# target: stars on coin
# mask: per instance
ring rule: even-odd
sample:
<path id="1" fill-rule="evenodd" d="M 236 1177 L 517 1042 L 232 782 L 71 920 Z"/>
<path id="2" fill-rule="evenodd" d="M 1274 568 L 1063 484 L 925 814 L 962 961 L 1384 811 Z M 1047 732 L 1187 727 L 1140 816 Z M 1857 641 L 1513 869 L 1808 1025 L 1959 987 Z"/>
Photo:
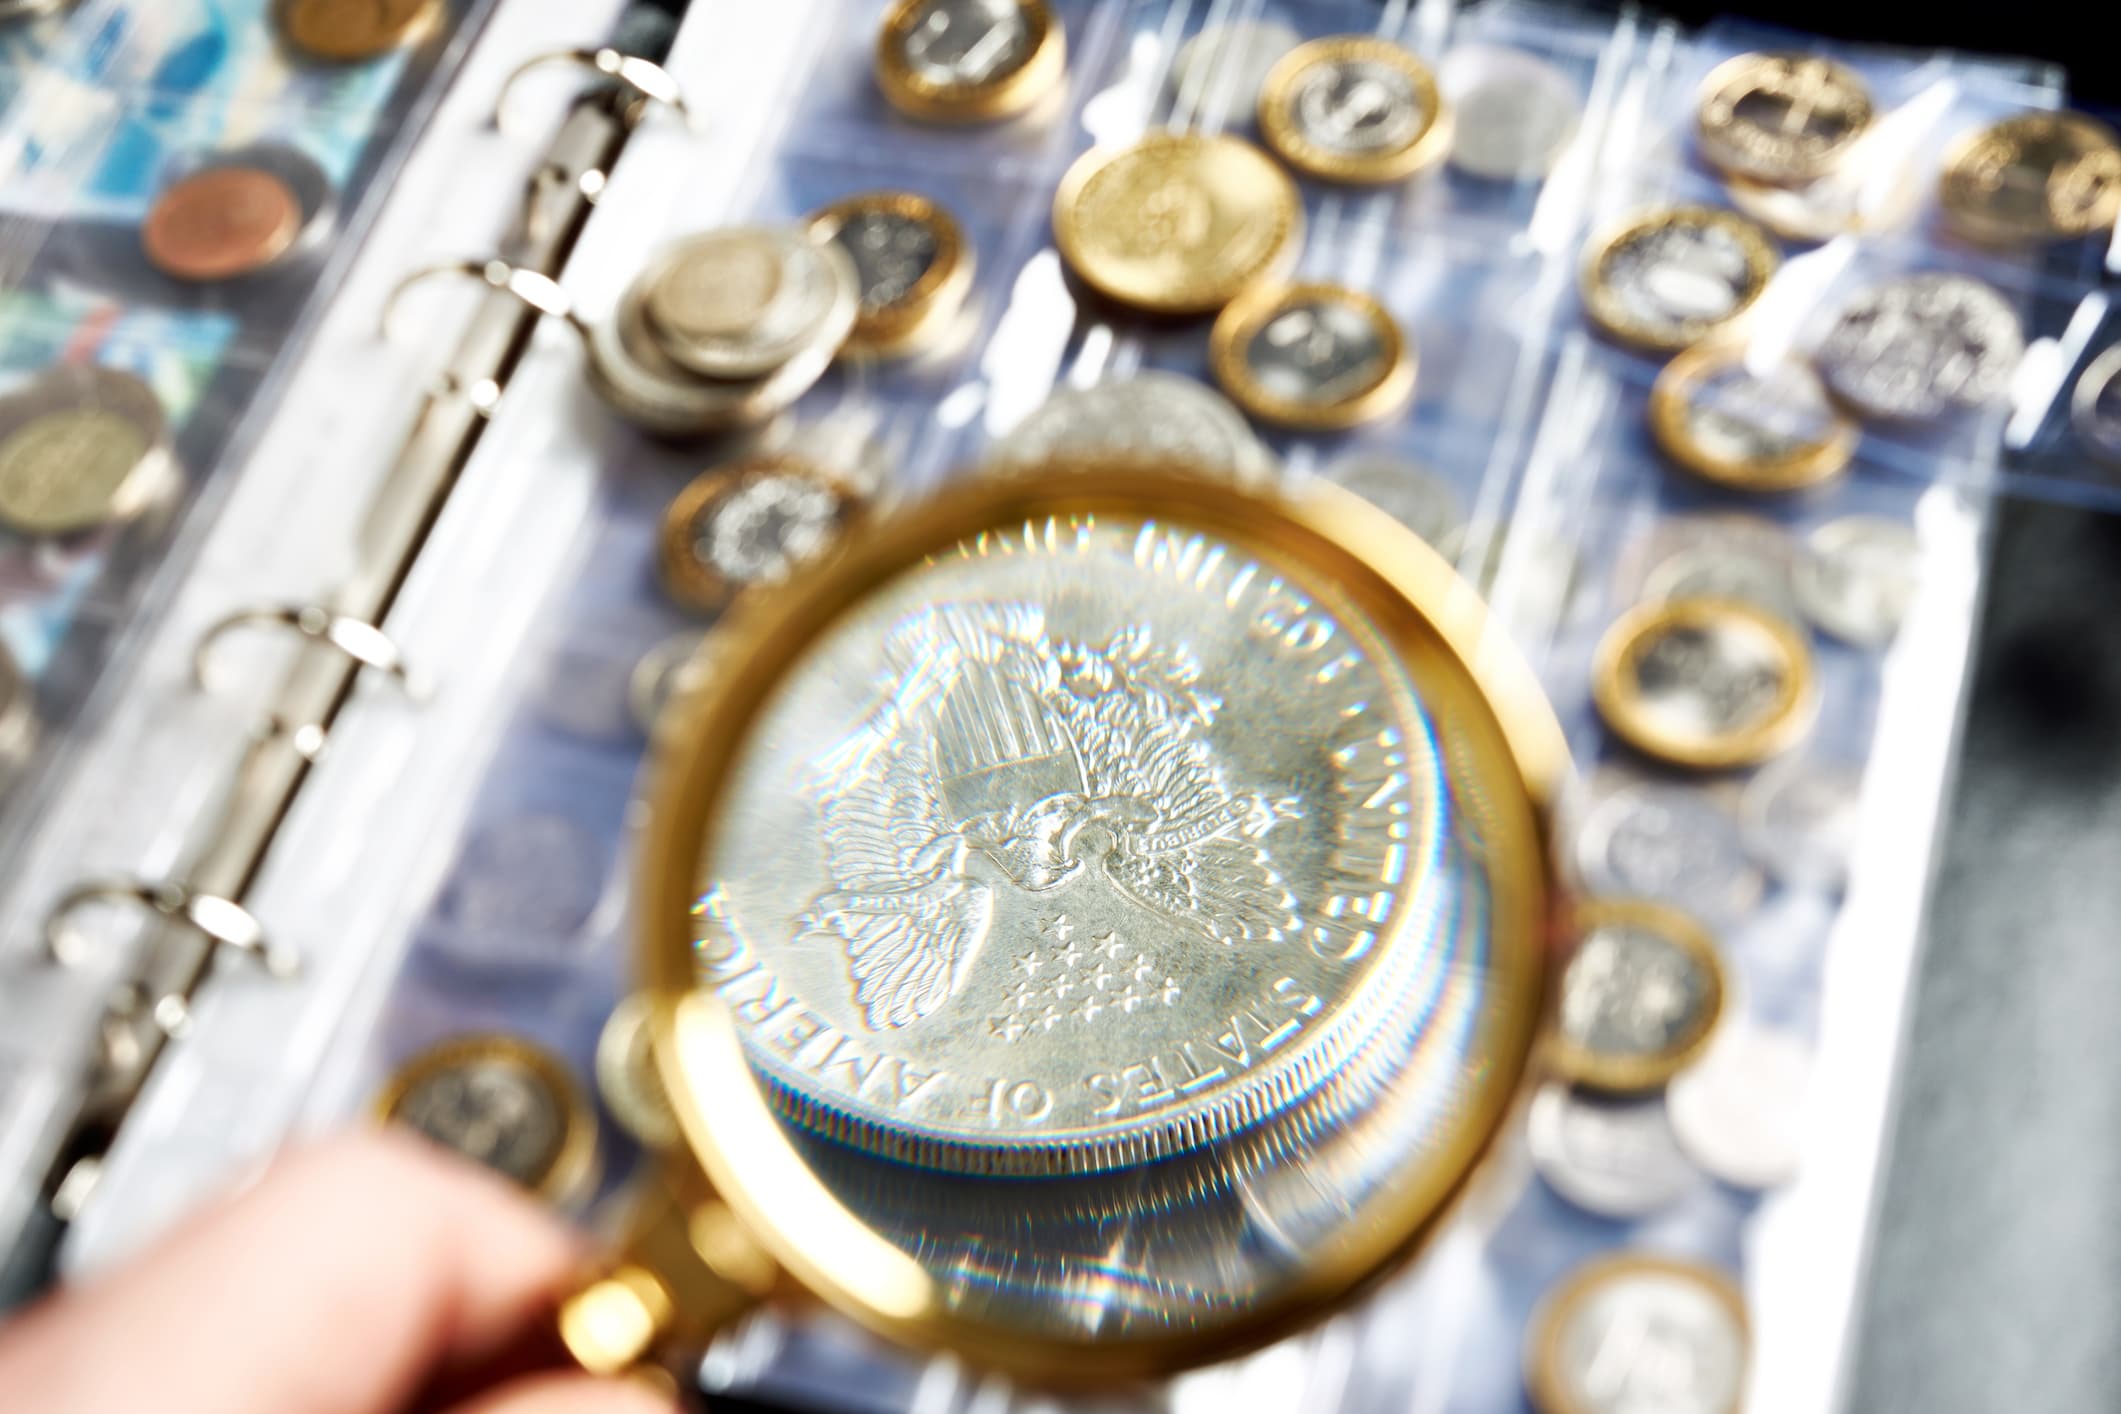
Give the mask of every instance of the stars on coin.
<path id="1" fill-rule="evenodd" d="M 1015 957 L 1016 965 L 1029 977 L 1035 977 L 1044 960 L 1040 958 L 1035 949 Z"/>
<path id="2" fill-rule="evenodd" d="M 1093 951 L 1110 960 L 1117 961 L 1126 950 L 1126 946 L 1115 932 L 1109 931 L 1093 938 Z"/>
<path id="3" fill-rule="evenodd" d="M 1057 941 L 1016 956 L 1015 965 L 1025 975 L 1003 993 L 1005 1010 L 986 1019 L 988 1035 L 1013 1045 L 1028 1035 L 1049 1032 L 1067 1020 L 1090 1026 L 1112 1010 L 1129 1016 L 1146 1007 L 1171 1007 L 1183 993 L 1176 981 L 1113 929 L 1094 935 L 1088 948 L 1072 936 L 1078 929 L 1064 914 L 1041 922 L 1039 934 Z"/>
<path id="4" fill-rule="evenodd" d="M 1063 913 L 1055 917 L 1044 920 L 1039 925 L 1041 933 L 1052 937 L 1063 944 L 1067 943 L 1075 929 L 1068 916 Z"/>

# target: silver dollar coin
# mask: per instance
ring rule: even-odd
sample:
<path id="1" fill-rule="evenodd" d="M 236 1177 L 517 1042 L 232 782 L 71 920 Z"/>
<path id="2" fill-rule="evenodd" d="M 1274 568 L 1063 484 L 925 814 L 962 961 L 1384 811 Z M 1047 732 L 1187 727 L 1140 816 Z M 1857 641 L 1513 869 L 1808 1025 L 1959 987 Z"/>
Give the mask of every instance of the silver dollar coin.
<path id="1" fill-rule="evenodd" d="M 1575 87 L 1561 71 L 1529 54 L 1497 46 L 1475 44 L 1458 47 L 1441 64 L 1438 83 L 1458 115 L 1450 162 L 1471 175 L 1498 181 L 1518 182 L 1540 179 L 1552 170 L 1578 129 L 1580 110 Z"/>
<path id="2" fill-rule="evenodd" d="M 1171 80 L 1177 111 L 1212 129 L 1239 126 L 1252 122 L 1264 81 L 1275 63 L 1302 41 L 1296 30 L 1271 20 L 1240 20 L 1208 26 L 1178 49 L 1172 67 Z"/>
<path id="3" fill-rule="evenodd" d="M 1897 520 L 1853 514 L 1820 526 L 1807 537 L 1795 571 L 1795 589 L 1806 616 L 1822 630 L 1846 642 L 1863 647 L 1881 647 L 1893 641 L 1920 587 L 1920 547 L 1912 528 Z"/>
<path id="4" fill-rule="evenodd" d="M 1794 756 L 1768 766 L 1749 782 L 1740 800 L 1740 815 L 1748 849 L 1768 870 L 1787 883 L 1837 888 L 1844 883 L 1855 846 L 1860 813 L 1860 779 L 1851 767 Z"/>
<path id="5" fill-rule="evenodd" d="M 1449 545 L 1466 522 L 1462 500 L 1454 488 L 1434 472 L 1415 463 L 1379 452 L 1357 452 L 1341 459 L 1326 471 L 1327 478 L 1360 496 L 1401 523 L 1433 548 Z"/>
<path id="6" fill-rule="evenodd" d="M 1667 1095 L 1671 1124 L 1683 1151 L 1712 1176 L 1741 1189 L 1761 1190 L 1787 1183 L 1796 1176 L 1800 1164 L 1802 1107 L 1812 1072 L 1812 1048 L 1794 1035 L 1751 1025 L 1727 1027 L 1696 1064 L 1673 1079 Z"/>
<path id="7" fill-rule="evenodd" d="M 2121 343 L 2116 343 L 2105 350 L 2088 364 L 2077 379 L 2071 401 L 2071 419 L 2076 435 L 2087 451 L 2107 462 L 2121 464 Z"/>
<path id="8" fill-rule="evenodd" d="M 1407 1034 L 1404 1008 L 1443 983 L 1444 915 L 1417 912 L 1451 884 L 1436 865 L 1442 836 L 1418 826 L 1443 799 L 1433 735 L 1401 667 L 1361 621 L 1345 621 L 1236 547 L 1174 525 L 1114 517 L 1076 528 L 987 533 L 891 582 L 839 621 L 794 668 L 744 745 L 702 875 L 700 982 L 728 1001 L 754 1063 L 793 1118 L 875 1150 L 941 1166 L 1027 1172 L 1105 1169 L 1200 1144 L 1306 1100 L 1328 1077 L 1345 1086 L 1373 1036 Z M 1315 633 L 1276 631 L 1295 592 Z M 1403 916 L 1425 933 L 1376 947 L 1377 933 Z M 1362 871 L 1360 905 L 1346 898 L 1348 869 Z"/>
<path id="9" fill-rule="evenodd" d="M 1043 463 L 1066 454 L 1116 454 L 1170 457 L 1231 474 L 1243 481 L 1262 480 L 1274 474 L 1273 458 L 1260 444 L 1240 412 L 1219 394 L 1194 380 L 1175 374 L 1151 371 L 1081 389 L 1067 388 L 1053 395 L 996 444 L 992 459 L 1002 465 Z"/>
<path id="10" fill-rule="evenodd" d="M 1431 116 L 1405 72 L 1371 58 L 1335 58 L 1314 64 L 1303 73 L 1290 96 L 1288 107 L 1293 122 L 1308 143 L 1329 152 L 1363 155 L 1402 150 L 1422 134 Z"/>
<path id="11" fill-rule="evenodd" d="M 926 0 L 902 40 L 899 56 L 907 69 L 924 83 L 940 88 L 976 88 L 1020 68 L 1031 55 L 1034 35 L 1021 6 L 1014 0 Z"/>
<path id="12" fill-rule="evenodd" d="M 1680 1149 L 1662 1097 L 1620 1098 L 1600 1096 L 1551 1082 L 1536 1093 L 1527 1117 L 1527 1146 L 1535 1167 L 1550 1188 L 1572 1205 L 1597 1216 L 1623 1220 L 1641 1217 L 1672 1204 L 1698 1181 L 1693 1165 Z"/>
<path id="13" fill-rule="evenodd" d="M 1901 278 L 1865 291 L 1841 311 L 1818 348 L 1816 361 L 1831 391 L 1859 412 L 1883 420 L 1922 420 L 1988 405 L 2002 399 L 2026 350 L 2021 325 L 2009 304 L 1993 287 L 1970 277 L 1932 273 Z"/>
<path id="14" fill-rule="evenodd" d="M 1645 782 L 1625 784 L 1602 795 L 1587 810 L 1576 836 L 1575 861 L 1592 893 L 1642 897 L 1668 903 L 1706 921 L 1728 923 L 1745 915 L 1759 900 L 1765 882 L 1749 857 L 1738 822 L 1701 790 L 1681 786 Z"/>
<path id="15" fill-rule="evenodd" d="M 1700 1278 L 1660 1265 L 1645 1264 L 1613 1271 L 1551 1318 L 1556 1322 L 1541 1367 L 1545 1380 L 1555 1387 L 1553 1414 L 1736 1414 L 1742 1399 L 1748 1348 L 1746 1332 L 1724 1297 Z"/>
<path id="16" fill-rule="evenodd" d="M 1721 998 L 1715 978 L 1708 976 L 1699 960 L 1657 931 L 1625 921 L 1601 923 L 1582 940 L 1563 974 L 1558 1020 L 1563 1035 L 1586 1052 L 1603 1057 L 1654 1059 L 1680 1050 L 1711 1023 Z"/>

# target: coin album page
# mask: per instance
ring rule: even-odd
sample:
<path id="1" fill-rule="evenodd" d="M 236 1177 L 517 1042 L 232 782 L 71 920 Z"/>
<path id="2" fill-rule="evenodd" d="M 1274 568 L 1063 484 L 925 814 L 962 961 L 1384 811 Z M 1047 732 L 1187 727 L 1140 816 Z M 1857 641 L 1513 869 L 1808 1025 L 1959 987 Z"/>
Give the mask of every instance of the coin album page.
<path id="1" fill-rule="evenodd" d="M 1174 1378 L 1142 1407 L 1484 1411 L 1524 1408 L 1526 1328 L 1557 1281 L 1599 1254 L 1649 1250 L 1723 1271 L 1745 1296 L 1753 1341 L 1748 1408 L 1829 1408 L 1845 1361 L 1994 496 L 2039 448 L 2070 434 L 2070 390 L 2121 330 L 2093 289 L 2104 252 L 2086 243 L 2018 259 L 1956 241 L 1931 209 L 1942 154 L 1970 129 L 2063 101 L 2051 74 L 2001 62 L 1827 47 L 1805 37 L 1605 19 L 1509 0 L 1472 6 L 1057 0 L 1067 66 L 1057 93 L 1012 122 L 956 127 L 916 124 L 884 103 L 874 76 L 877 0 L 694 9 L 666 63 L 695 121 L 648 126 L 628 144 L 560 281 L 585 322 L 611 320 L 633 276 L 671 239 L 723 226 L 793 226 L 858 192 L 914 192 L 954 218 L 974 268 L 956 323 L 917 358 L 839 363 L 760 442 L 822 466 L 879 509 L 913 500 L 977 464 L 1055 395 L 1124 379 L 1213 381 L 1207 321 L 1146 320 L 1086 298 L 1065 274 L 1052 229 L 1055 186 L 1082 153 L 1168 127 L 1255 135 L 1248 73 L 1177 59 L 1207 25 L 1274 24 L 1298 39 L 1379 32 L 1424 58 L 1449 96 L 1507 64 L 1574 100 L 1540 175 L 1504 180 L 1450 163 L 1381 188 L 1301 181 L 1305 234 L 1292 279 L 1339 282 L 1375 297 L 1414 352 L 1408 406 L 1348 432 L 1253 431 L 1291 481 L 1340 480 L 1417 528 L 1483 589 L 1560 713 L 1578 773 L 1555 813 L 1554 858 L 1576 892 L 1650 897 L 1696 916 L 1723 972 L 1720 1032 L 1699 1064 L 1781 1087 L 1760 1109 L 1776 1144 L 1745 1134 L 1698 1164 L 1673 1145 L 1665 1098 L 1581 1122 L 1582 1167 L 1671 1161 L 1657 1203 L 1624 1214 L 1565 1191 L 1521 1122 L 1422 1260 L 1328 1321 L 1243 1360 Z M 665 510 L 716 454 L 635 430 L 589 388 L 576 334 L 549 319 L 503 397 L 386 625 L 409 660 L 435 666 L 438 690 L 422 705 L 367 685 L 345 711 L 246 901 L 306 962 L 289 981 L 219 968 L 197 1000 L 192 1033 L 157 1066 L 60 1258 L 71 1273 L 117 1262 L 290 1139 L 361 1119 L 406 1060 L 457 1035 L 501 1031 L 550 1049 L 591 1095 L 599 1032 L 635 979 L 629 888 L 639 840 L 654 675 L 713 633 L 658 577 Z M 1776 240 L 1781 259 L 1746 324 L 1745 367 L 1816 358 L 1849 301 L 1910 273 L 1969 275 L 1995 290 L 2054 369 L 2018 401 L 1926 425 L 1866 424 L 1842 471 L 1794 493 L 1746 492 L 1685 471 L 1652 434 L 1651 398 L 1668 358 L 1614 340 L 1586 315 L 1585 252 L 1645 207 L 1732 204 L 1692 137 L 1702 79 L 1737 53 L 1797 46 L 1842 58 L 1871 88 L 1887 166 L 1907 165 L 1916 201 L 1904 223 L 1818 243 Z M 1678 582 L 1804 627 L 1781 667 L 1817 710 L 1803 742 L 1760 769 L 1677 770 L 1622 742 L 1596 694 L 1613 626 L 1678 595 Z M 702 1390 L 853 1411 L 1111 1407 L 1021 1391 L 950 1359 L 895 1349 L 821 1309 L 773 1308 L 723 1334 L 697 1367 Z M 107 770 L 99 802 L 132 824 L 48 840 L 8 903 L 11 948 L 82 864 L 136 871 L 170 855 L 169 818 L 210 792 L 247 722 L 240 705 L 203 708 L 184 681 L 186 638 L 172 626 L 143 651 L 137 745 L 167 788 L 135 800 Z M 388 422 L 381 389 L 410 403 L 429 369 L 355 333 L 393 274 L 438 258 L 441 238 L 395 207 L 383 219 L 402 246 L 370 250 L 331 319 L 374 378 L 301 371 L 265 440 L 365 485 L 389 437 L 322 434 Z M 286 582 L 260 586 L 244 557 L 284 515 L 331 541 L 281 469 L 252 471 L 201 561 L 217 589 L 299 596 L 311 588 L 290 556 L 260 551 Z M 429 144 L 408 170 L 474 171 L 500 140 L 449 126 L 513 66 L 489 41 L 474 53 Z M 606 1223 L 641 1158 L 619 1123 L 598 1112 L 595 1174 L 565 1204 L 587 1226 Z M 187 587 L 171 617 L 197 630 L 228 598 Z"/>

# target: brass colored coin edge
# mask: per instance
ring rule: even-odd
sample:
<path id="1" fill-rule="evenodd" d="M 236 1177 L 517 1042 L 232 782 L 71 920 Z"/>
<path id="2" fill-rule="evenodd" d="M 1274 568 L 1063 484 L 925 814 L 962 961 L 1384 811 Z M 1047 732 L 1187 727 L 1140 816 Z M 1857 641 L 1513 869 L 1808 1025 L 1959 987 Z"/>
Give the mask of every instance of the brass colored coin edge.
<path id="1" fill-rule="evenodd" d="M 1034 32 L 1030 53 L 1018 67 L 983 84 L 961 88 L 927 82 L 910 71 L 898 57 L 897 48 L 925 0 L 896 0 L 879 26 L 873 66 L 879 89 L 891 107 L 913 119 L 944 124 L 990 122 L 1018 116 L 1037 102 L 1060 79 L 1066 68 L 1065 30 L 1042 0 L 1014 0 Z"/>
<path id="2" fill-rule="evenodd" d="M 1600 927 L 1631 926 L 1655 933 L 1693 958 L 1709 981 L 1711 993 L 1698 1026 L 1678 1046 L 1652 1056 L 1617 1056 L 1602 1054 L 1569 1040 L 1554 1028 L 1544 1058 L 1555 1073 L 1571 1083 L 1604 1093 L 1637 1094 L 1657 1089 L 1701 1057 L 1716 1034 L 1729 994 L 1726 970 L 1712 937 L 1700 922 L 1682 910 L 1647 899 L 1608 897 L 1580 900 L 1573 912 L 1571 927 L 1577 946 Z M 1562 966 L 1556 992 L 1557 1004 L 1574 953 Z"/>
<path id="3" fill-rule="evenodd" d="M 1686 422 L 1692 395 L 1708 373 L 1744 360 L 1741 346 L 1702 342 L 1679 352 L 1659 373 L 1650 392 L 1649 409 L 1652 436 L 1666 455 L 1686 470 L 1711 483 L 1739 491 L 1781 494 L 1812 488 L 1831 480 L 1848 467 L 1861 435 L 1859 425 L 1843 411 L 1819 383 L 1821 398 L 1830 418 L 1830 436 L 1784 458 L 1755 462 L 1715 454 L 1692 437 Z M 1799 364 L 1804 374 L 1818 382 L 1816 374 Z"/>
<path id="4" fill-rule="evenodd" d="M 872 190 L 845 197 L 818 209 L 805 218 L 802 225 L 813 242 L 830 243 L 842 225 L 853 216 L 878 210 L 922 223 L 934 236 L 937 246 L 934 260 L 902 298 L 874 312 L 857 305 L 854 327 L 841 346 L 848 352 L 882 357 L 910 350 L 960 306 L 975 274 L 976 256 L 959 223 L 941 204 L 916 192 L 904 190 Z"/>
<path id="5" fill-rule="evenodd" d="M 1294 428 L 1313 430 L 1343 430 L 1390 415 L 1412 395 L 1417 371 L 1417 354 L 1394 318 L 1375 297 L 1351 287 L 1325 282 L 1305 282 L 1247 293 L 1231 303 L 1216 320 L 1210 335 L 1210 364 L 1217 382 L 1245 411 L 1261 419 Z M 1245 355 L 1251 340 L 1261 328 L 1290 303 L 1305 299 L 1330 300 L 1358 309 L 1382 337 L 1385 365 L 1376 379 L 1363 389 L 1331 403 L 1311 403 L 1282 398 L 1268 391 L 1252 373 Z"/>
<path id="6" fill-rule="evenodd" d="M 395 1124 L 397 1111 L 414 1086 L 435 1074 L 470 1060 L 502 1060 L 528 1071 L 554 1094 L 560 1111 L 563 1131 L 558 1152 L 530 1191 L 551 1204 L 563 1205 L 587 1188 L 596 1164 L 596 1125 L 594 1112 L 580 1083 L 556 1054 L 523 1038 L 499 1032 L 473 1032 L 454 1035 L 414 1054 L 396 1067 L 374 1101 L 373 1112 L 378 1121 Z"/>
<path id="7" fill-rule="evenodd" d="M 1837 169 L 1877 121 L 1876 102 L 1860 73 L 1852 67 L 1822 55 L 1780 51 L 1743 53 L 1719 63 L 1706 75 L 1697 91 L 1695 134 L 1703 156 L 1724 174 L 1772 186 L 1790 186 L 1816 180 Z M 1802 161 L 1771 172 L 1763 165 L 1749 163 L 1709 127 L 1707 114 L 1711 102 L 1748 72 L 1792 60 L 1818 62 L 1833 70 L 1864 98 L 1864 118 L 1814 161 Z"/>
<path id="8" fill-rule="evenodd" d="M 1673 353 L 1740 327 L 1765 291 L 1781 264 L 1780 251 L 1763 227 L 1748 218 L 1721 208 L 1685 204 L 1652 208 L 1626 221 L 1591 243 L 1579 273 L 1579 290 L 1589 316 L 1606 334 L 1628 345 L 1653 352 Z M 1674 336 L 1630 320 L 1602 277 L 1605 260 L 1626 243 L 1662 227 L 1684 224 L 1702 227 L 1720 226 L 1738 238 L 1746 253 L 1750 287 L 1735 309 L 1721 319 L 1703 322 L 1697 331 Z"/>
<path id="9" fill-rule="evenodd" d="M 313 33 L 305 37 L 287 17 L 298 0 L 280 0 L 275 10 L 276 30 L 285 42 L 306 59 L 325 65 L 353 65 L 370 62 L 421 41 L 434 26 L 444 10 L 444 0 L 426 0 L 395 34 L 380 45 L 357 46 L 318 44 Z"/>
<path id="10" fill-rule="evenodd" d="M 667 593 L 683 609 L 710 616 L 741 597 L 751 586 L 736 584 L 702 564 L 691 551 L 687 538 L 700 515 L 756 478 L 767 475 L 796 475 L 830 488 L 841 496 L 844 517 L 839 534 L 844 534 L 862 514 L 867 499 L 843 479 L 806 459 L 777 453 L 743 455 L 705 471 L 684 485 L 664 510 L 657 534 L 657 561 L 660 578 Z"/>
<path id="11" fill-rule="evenodd" d="M 2048 122 L 2077 129 L 2121 156 L 2121 137 L 2100 120 L 2073 110 L 2038 110 L 2016 114 L 1958 136 L 1946 151 L 1937 181 L 1937 200 L 1948 224 L 1963 238 L 1983 246 L 2006 248 L 2081 239 L 2113 226 L 2121 216 L 2121 184 L 2117 184 L 2101 207 L 2079 228 L 2061 226 L 2050 219 L 2035 226 L 1994 218 L 1966 199 L 1959 182 L 1974 153 L 1987 142 L 2002 140 L 1998 136 L 2012 127 Z"/>
<path id="12" fill-rule="evenodd" d="M 1810 651 L 1797 629 L 1754 605 L 1726 598 L 1692 597 L 1635 606 L 1612 623 L 1599 642 L 1594 659 L 1592 696 L 1603 722 L 1623 741 L 1648 756 L 1686 768 L 1714 771 L 1758 765 L 1792 746 L 1808 732 L 1817 709 L 1817 684 Z M 1654 634 L 1674 627 L 1718 624 L 1736 617 L 1760 630 L 1776 644 L 1786 669 L 1782 691 L 1773 709 L 1754 725 L 1707 740 L 1681 740 L 1645 724 L 1629 667 L 1638 647 Z"/>
<path id="13" fill-rule="evenodd" d="M 1419 57 L 1402 46 L 1373 36 L 1333 36 L 1302 43 L 1277 61 L 1262 84 L 1256 122 L 1269 148 L 1286 162 L 1309 175 L 1346 184 L 1382 185 L 1410 178 L 1441 161 L 1449 151 L 1454 128 L 1453 116 L 1432 71 Z M 1290 94 L 1306 71 L 1323 63 L 1356 58 L 1387 64 L 1408 79 L 1427 116 L 1421 130 L 1403 147 L 1389 152 L 1355 155 L 1328 150 L 1308 141 L 1289 113 Z"/>
<path id="14" fill-rule="evenodd" d="M 1617 1279 L 1646 1274 L 1669 1276 L 1694 1283 L 1727 1312 L 1739 1334 L 1744 1364 L 1750 1366 L 1752 1329 L 1742 1294 L 1730 1276 L 1720 1268 L 1678 1257 L 1624 1249 L 1580 1262 L 1542 1295 L 1529 1322 L 1523 1356 L 1526 1387 L 1539 1414 L 1598 1414 L 1575 1398 L 1561 1371 L 1561 1338 L 1570 1318 L 1591 1294 Z M 1736 1414 L 1735 1407 L 1714 1414 Z"/>

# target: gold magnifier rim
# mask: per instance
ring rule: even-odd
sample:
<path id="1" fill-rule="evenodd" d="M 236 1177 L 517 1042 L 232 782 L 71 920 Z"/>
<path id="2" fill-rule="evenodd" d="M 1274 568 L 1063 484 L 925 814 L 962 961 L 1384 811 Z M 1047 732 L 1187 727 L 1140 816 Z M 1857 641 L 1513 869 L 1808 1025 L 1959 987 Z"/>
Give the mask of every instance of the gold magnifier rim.
<path id="1" fill-rule="evenodd" d="M 659 746 L 637 907 L 643 985 L 651 1000 L 652 1048 L 687 1144 L 715 1191 L 789 1275 L 824 1302 L 885 1337 L 920 1347 L 947 1347 L 1035 1381 L 1076 1384 L 1158 1374 L 1215 1360 L 1273 1341 L 1359 1291 L 1413 1253 L 1455 1201 L 1507 1118 L 1532 1057 L 1551 952 L 1551 885 L 1545 850 L 1547 808 L 1567 769 L 1566 741 L 1529 668 L 1489 626 L 1479 598 L 1432 549 L 1351 493 L 1323 485 L 1294 498 L 1217 486 L 1174 464 L 1115 458 L 1056 465 L 1035 476 L 970 480 L 856 537 L 774 597 L 747 602 L 724 634 L 724 662 L 746 662 L 748 672 L 719 674 Z M 1403 660 L 1428 705 L 1478 714 L 1452 736 L 1480 754 L 1479 767 L 1509 773 L 1509 798 L 1486 802 L 1487 852 L 1510 881 L 1494 890 L 1493 957 L 1514 1004 L 1492 1004 L 1493 1080 L 1452 1142 L 1314 1253 L 1311 1268 L 1254 1308 L 1211 1327 L 1115 1337 L 1046 1335 L 954 1313 L 944 1284 L 843 1206 L 810 1169 L 759 1085 L 725 1004 L 698 989 L 691 919 L 718 803 L 750 728 L 807 649 L 874 591 L 933 557 L 987 533 L 1073 516 L 1168 520 L 1316 570 Z"/>

